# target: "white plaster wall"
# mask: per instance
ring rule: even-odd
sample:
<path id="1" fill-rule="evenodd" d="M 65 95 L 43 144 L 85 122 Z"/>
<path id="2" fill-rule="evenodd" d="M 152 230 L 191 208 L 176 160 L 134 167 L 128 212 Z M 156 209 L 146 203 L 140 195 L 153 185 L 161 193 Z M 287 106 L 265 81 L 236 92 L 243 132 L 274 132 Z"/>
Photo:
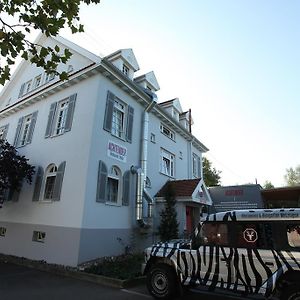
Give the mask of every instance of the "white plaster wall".
<path id="1" fill-rule="evenodd" d="M 1 221 L 24 223 L 51 225 L 69 227 L 81 227 L 83 204 L 85 197 L 85 191 L 86 177 L 89 149 L 91 142 L 92 118 L 98 90 L 98 76 L 92 78 L 81 82 L 71 87 L 67 88 L 32 105 L 4 119 L 0 120 L 0 126 L 9 123 L 9 129 L 7 138 L 9 142 L 13 143 L 18 120 L 22 116 L 24 116 L 38 110 L 38 114 L 32 141 L 32 143 L 18 149 L 19 152 L 29 158 L 32 165 L 41 165 L 44 169 L 51 163 L 58 165 L 63 161 L 66 161 L 66 166 L 61 195 L 61 200 L 56 202 L 32 202 L 32 197 L 34 185 L 25 185 L 22 191 L 18 202 L 4 203 L 3 207 L 0 211 L 0 217 Z M 44 137 L 51 103 L 58 101 L 77 92 L 77 96 L 72 127 L 71 131 L 59 136 L 45 139 Z"/>
<path id="2" fill-rule="evenodd" d="M 129 206 L 115 206 L 96 202 L 96 196 L 98 169 L 98 164 L 99 160 L 103 160 L 109 170 L 113 165 L 117 165 L 120 169 L 123 175 L 125 171 L 129 170 L 132 165 L 139 165 L 140 141 L 142 116 L 143 108 L 125 92 L 110 81 L 107 78 L 103 77 L 100 82 L 95 111 L 92 137 L 91 150 L 89 156 L 89 165 L 86 190 L 86 198 L 83 221 L 83 228 L 104 228 L 108 229 L 115 228 L 131 228 L 133 220 L 135 208 L 134 198 L 131 202 Z M 118 138 L 103 129 L 103 125 L 107 93 L 108 90 L 115 94 L 118 98 L 134 108 L 134 119 L 132 139 L 132 144 Z M 107 147 L 108 141 L 112 141 L 122 146 L 127 148 L 127 162 L 125 163 L 119 161 L 112 158 L 107 155 Z"/>

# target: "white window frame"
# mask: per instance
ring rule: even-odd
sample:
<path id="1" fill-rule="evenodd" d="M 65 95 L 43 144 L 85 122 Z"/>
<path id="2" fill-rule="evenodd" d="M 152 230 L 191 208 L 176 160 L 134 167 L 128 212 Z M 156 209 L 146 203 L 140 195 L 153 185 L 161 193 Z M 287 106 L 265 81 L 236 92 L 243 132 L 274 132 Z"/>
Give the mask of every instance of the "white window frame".
<path id="1" fill-rule="evenodd" d="M 125 64 L 123 64 L 122 68 L 122 72 L 125 76 L 129 77 L 130 68 Z"/>
<path id="2" fill-rule="evenodd" d="M 65 131 L 65 125 L 68 112 L 69 102 L 69 97 L 58 102 L 55 117 L 55 124 L 53 134 L 53 136 L 55 136 L 63 134 Z"/>
<path id="3" fill-rule="evenodd" d="M 46 170 L 42 188 L 41 199 L 42 202 L 51 202 L 53 198 L 54 187 L 55 185 L 55 181 L 57 174 L 58 167 L 54 164 L 50 164 L 47 168 Z M 49 180 L 52 180 L 52 189 L 50 195 L 51 195 L 50 197 L 46 197 L 46 192 L 48 188 L 48 183 L 50 186 Z"/>
<path id="4" fill-rule="evenodd" d="M 35 77 L 34 82 L 34 87 L 35 89 L 41 86 L 42 80 L 42 74 L 39 74 L 39 75 Z"/>
<path id="5" fill-rule="evenodd" d="M 123 102 L 117 98 L 114 101 L 114 106 L 113 110 L 112 121 L 111 134 L 119 138 L 124 139 L 125 139 L 125 132 L 126 128 L 125 124 L 125 120 L 127 120 L 127 105 Z"/>
<path id="6" fill-rule="evenodd" d="M 30 127 L 32 120 L 32 114 L 25 116 L 24 118 L 20 132 L 20 136 L 19 141 L 17 146 L 19 147 L 24 146 L 27 144 L 27 140 L 29 135 Z"/>
<path id="7" fill-rule="evenodd" d="M 122 189 L 122 177 L 121 170 L 116 166 L 112 166 L 112 167 L 107 177 L 107 199 L 106 204 L 119 206 L 121 205 Z M 110 185 L 114 182 L 115 183 L 117 183 L 117 192 L 115 193 L 114 194 L 115 199 L 112 200 L 111 197 L 111 191 L 112 186 Z"/>
<path id="8" fill-rule="evenodd" d="M 30 81 L 25 82 L 25 84 L 22 95 L 21 96 L 25 95 L 25 94 L 29 93 L 32 87 L 31 84 L 32 86 L 32 80 L 28 80 Z"/>
<path id="9" fill-rule="evenodd" d="M 53 80 L 54 80 L 55 76 L 55 73 L 45 73 L 45 83 L 47 83 Z"/>
<path id="10" fill-rule="evenodd" d="M 193 177 L 198 178 L 202 175 L 200 173 L 199 175 L 198 163 L 200 163 L 200 158 L 197 154 L 193 153 L 192 158 L 192 173 Z"/>
<path id="11" fill-rule="evenodd" d="M 150 141 L 153 143 L 156 143 L 156 137 L 154 133 L 151 133 L 150 137 Z"/>
<path id="12" fill-rule="evenodd" d="M 33 236 L 32 240 L 36 242 L 44 243 L 45 242 L 46 234 L 45 232 L 39 231 L 33 231 Z"/>
<path id="13" fill-rule="evenodd" d="M 172 140 L 175 141 L 175 132 L 173 131 L 169 128 L 163 124 L 160 124 L 160 132 Z"/>
<path id="14" fill-rule="evenodd" d="M 168 151 L 162 148 L 161 147 L 160 156 L 160 172 L 163 174 L 173 178 L 175 177 L 175 155 Z"/>

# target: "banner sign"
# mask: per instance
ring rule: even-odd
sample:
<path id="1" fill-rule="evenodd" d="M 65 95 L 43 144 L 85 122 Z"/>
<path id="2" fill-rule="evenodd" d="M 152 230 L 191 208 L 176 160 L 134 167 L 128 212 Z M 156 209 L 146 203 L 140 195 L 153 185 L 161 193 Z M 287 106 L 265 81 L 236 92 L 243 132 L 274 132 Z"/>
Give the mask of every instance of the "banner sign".
<path id="1" fill-rule="evenodd" d="M 110 157 L 122 162 L 126 163 L 127 159 L 127 148 L 123 146 L 117 144 L 109 140 L 107 150 L 107 155 Z"/>

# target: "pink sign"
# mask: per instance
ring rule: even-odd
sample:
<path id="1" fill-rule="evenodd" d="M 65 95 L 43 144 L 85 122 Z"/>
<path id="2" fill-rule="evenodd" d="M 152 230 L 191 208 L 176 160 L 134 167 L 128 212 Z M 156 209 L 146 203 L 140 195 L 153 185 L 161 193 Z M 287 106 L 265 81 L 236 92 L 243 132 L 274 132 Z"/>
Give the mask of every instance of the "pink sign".
<path id="1" fill-rule="evenodd" d="M 107 155 L 112 158 L 116 159 L 125 163 L 126 163 L 127 159 L 127 148 L 118 144 L 115 143 L 109 140 L 107 150 Z"/>

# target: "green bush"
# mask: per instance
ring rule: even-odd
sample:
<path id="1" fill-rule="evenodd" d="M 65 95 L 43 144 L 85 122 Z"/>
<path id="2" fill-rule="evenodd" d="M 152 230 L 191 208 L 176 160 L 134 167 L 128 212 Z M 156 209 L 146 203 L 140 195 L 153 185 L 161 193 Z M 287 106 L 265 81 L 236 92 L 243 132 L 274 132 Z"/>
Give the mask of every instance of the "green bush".
<path id="1" fill-rule="evenodd" d="M 124 255 L 113 257 L 106 257 L 90 266 L 84 269 L 85 272 L 114 278 L 123 280 L 127 279 L 131 279 L 136 277 L 141 276 L 141 265 L 144 259 L 143 254 L 132 254 L 128 255 Z"/>

